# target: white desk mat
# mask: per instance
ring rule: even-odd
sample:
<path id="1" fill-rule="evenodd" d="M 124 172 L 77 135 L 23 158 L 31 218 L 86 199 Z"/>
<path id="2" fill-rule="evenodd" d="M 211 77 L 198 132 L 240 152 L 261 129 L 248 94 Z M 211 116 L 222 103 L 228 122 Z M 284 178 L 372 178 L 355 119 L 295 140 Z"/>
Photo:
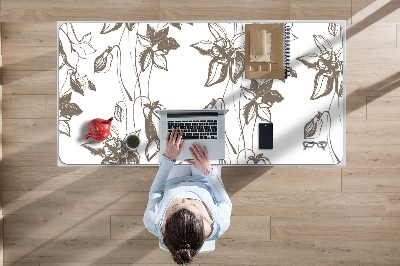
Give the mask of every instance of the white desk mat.
<path id="1" fill-rule="evenodd" d="M 129 164 L 156 165 L 163 151 L 159 150 L 158 126 L 159 120 L 155 112 L 159 108 L 180 109 L 227 108 L 225 159 L 213 163 L 238 165 L 257 164 L 288 165 L 320 164 L 335 165 L 345 159 L 345 21 L 257 21 L 256 23 L 269 23 L 286 22 L 290 27 L 290 58 L 291 76 L 284 80 L 249 80 L 244 78 L 244 25 L 251 22 L 230 23 L 226 22 L 155 23 L 141 22 L 113 23 L 101 22 L 59 22 L 58 28 L 59 48 L 58 67 L 58 152 L 60 163 L 67 165 Z M 114 116 L 110 137 L 106 140 L 97 144 L 84 139 L 87 124 L 94 118 L 106 119 Z M 262 122 L 272 122 L 274 126 L 274 148 L 270 150 L 258 150 L 258 125 Z M 133 132 L 139 134 L 142 143 L 136 151 L 128 151 L 123 145 L 124 136 Z M 302 141 L 324 141 L 329 142 L 325 150 L 316 146 L 304 150 Z"/>

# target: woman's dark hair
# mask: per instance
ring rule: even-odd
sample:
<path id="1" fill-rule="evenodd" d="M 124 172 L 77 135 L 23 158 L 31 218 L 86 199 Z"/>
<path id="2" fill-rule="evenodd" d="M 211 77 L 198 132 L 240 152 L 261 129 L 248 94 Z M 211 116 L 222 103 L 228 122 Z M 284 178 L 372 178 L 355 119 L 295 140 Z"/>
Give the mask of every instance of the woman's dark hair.
<path id="1" fill-rule="evenodd" d="M 204 224 L 202 219 L 197 217 L 187 209 L 183 208 L 174 213 L 166 219 L 165 230 L 163 233 L 164 242 L 170 251 L 174 261 L 178 264 L 184 264 L 191 263 L 204 243 L 205 237 Z"/>

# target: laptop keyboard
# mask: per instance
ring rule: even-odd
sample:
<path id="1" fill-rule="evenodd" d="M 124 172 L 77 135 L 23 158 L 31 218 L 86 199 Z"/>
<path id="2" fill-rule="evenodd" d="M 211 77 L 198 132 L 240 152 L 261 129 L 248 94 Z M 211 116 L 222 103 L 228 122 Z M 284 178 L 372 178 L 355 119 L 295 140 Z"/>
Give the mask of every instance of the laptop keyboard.
<path id="1" fill-rule="evenodd" d="M 172 132 L 172 129 L 176 127 L 184 131 L 183 139 L 217 139 L 217 120 L 209 119 L 205 120 L 196 120 L 174 121 L 168 121 L 168 132 Z"/>

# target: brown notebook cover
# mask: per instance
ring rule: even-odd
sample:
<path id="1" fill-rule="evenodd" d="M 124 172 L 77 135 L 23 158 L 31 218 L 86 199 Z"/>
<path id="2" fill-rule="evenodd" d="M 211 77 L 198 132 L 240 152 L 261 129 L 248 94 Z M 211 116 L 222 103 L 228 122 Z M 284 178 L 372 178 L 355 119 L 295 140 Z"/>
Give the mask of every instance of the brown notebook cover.
<path id="1" fill-rule="evenodd" d="M 245 24 L 245 78 L 250 79 L 285 79 L 287 75 L 286 72 L 286 55 L 287 49 L 285 49 L 285 23 L 279 23 L 277 24 Z"/>

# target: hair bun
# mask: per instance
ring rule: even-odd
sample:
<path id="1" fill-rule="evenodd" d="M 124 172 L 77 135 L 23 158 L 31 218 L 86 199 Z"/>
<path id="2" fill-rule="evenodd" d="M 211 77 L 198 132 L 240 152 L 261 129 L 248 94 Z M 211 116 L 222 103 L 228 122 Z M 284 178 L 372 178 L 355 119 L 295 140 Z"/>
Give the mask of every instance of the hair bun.
<path id="1" fill-rule="evenodd" d="M 174 257 L 174 261 L 178 263 L 176 264 L 181 264 L 190 263 L 193 261 L 192 250 L 186 247 L 190 246 L 189 244 L 185 244 L 185 248 L 181 248 L 175 251 Z"/>

